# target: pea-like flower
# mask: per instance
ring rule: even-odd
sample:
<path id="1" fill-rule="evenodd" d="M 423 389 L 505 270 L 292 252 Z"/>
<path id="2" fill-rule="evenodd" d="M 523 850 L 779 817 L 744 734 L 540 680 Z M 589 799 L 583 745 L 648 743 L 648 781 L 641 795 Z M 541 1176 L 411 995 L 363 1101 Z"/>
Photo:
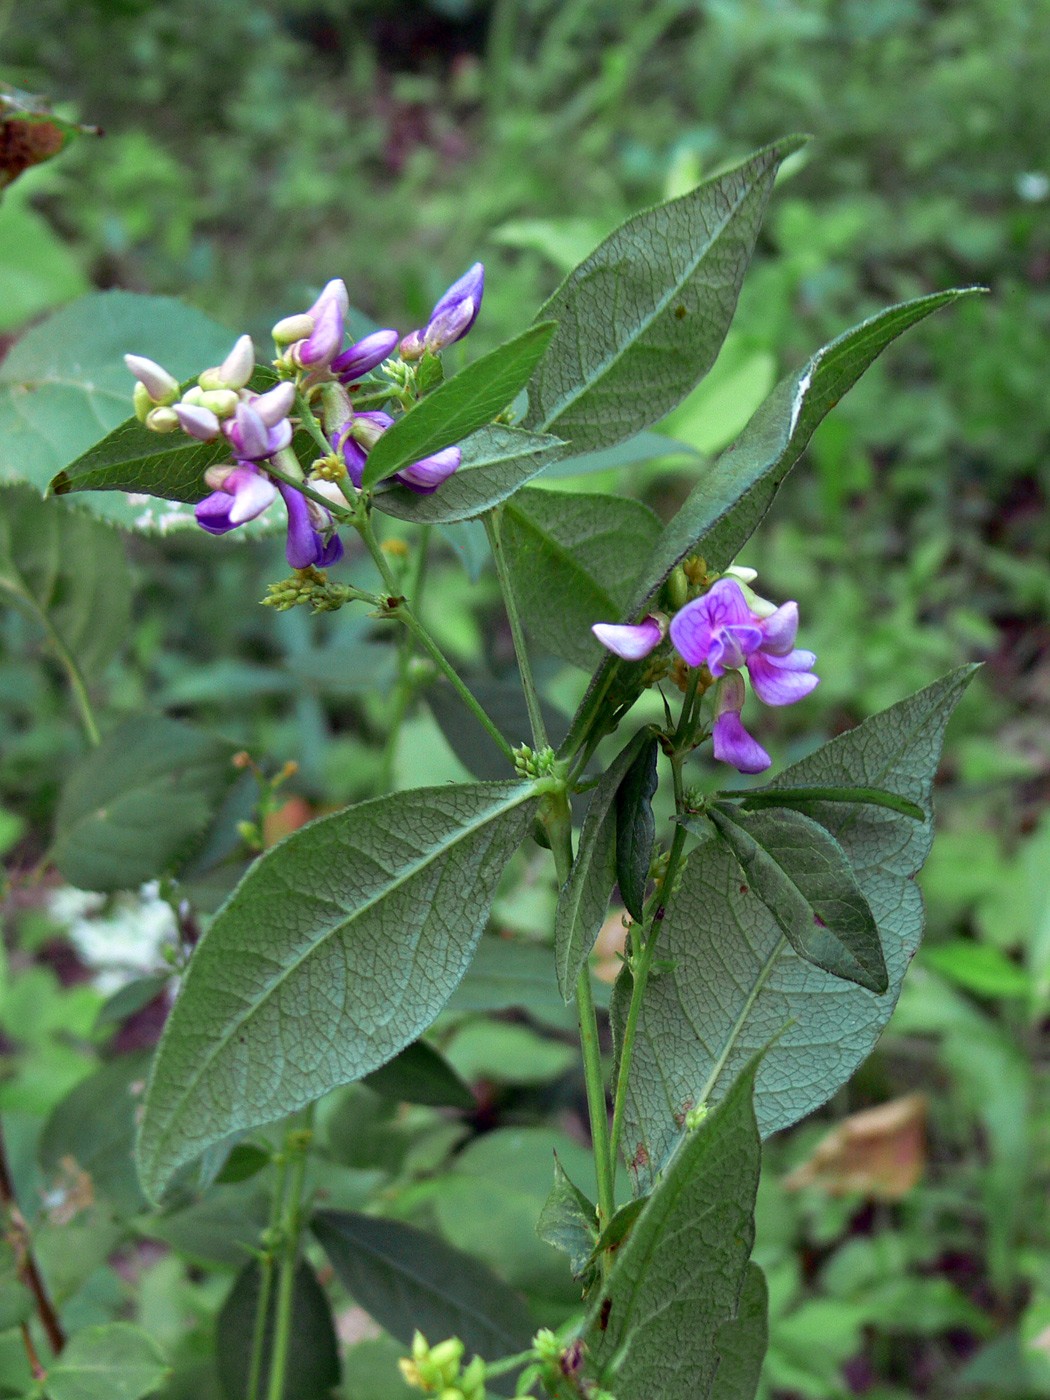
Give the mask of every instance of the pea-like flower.
<path id="1" fill-rule="evenodd" d="M 212 493 L 195 506 L 195 514 L 198 524 L 208 532 L 217 535 L 223 534 L 261 515 L 277 497 L 275 484 L 250 461 L 208 468 L 205 474 L 205 482 L 214 488 Z"/>
<path id="2" fill-rule="evenodd" d="M 288 530 L 286 544 L 286 558 L 291 567 L 301 569 L 310 566 L 325 567 L 338 561 L 343 556 L 343 545 L 339 535 L 335 533 L 331 515 L 327 510 L 292 487 L 280 482 L 276 484 L 288 510 Z"/>
<path id="3" fill-rule="evenodd" d="M 308 370 L 326 369 L 339 353 L 343 344 L 346 317 L 349 307 L 349 296 L 344 282 L 340 279 L 332 279 L 326 285 L 312 306 L 300 316 L 286 318 L 274 327 L 274 337 L 281 344 L 289 332 L 303 332 L 302 336 L 290 345 L 288 355 L 293 364 Z"/>
<path id="4" fill-rule="evenodd" d="M 425 347 L 435 353 L 465 336 L 472 327 L 480 310 L 484 287 L 484 266 L 478 261 L 464 275 L 451 285 L 435 305 L 423 334 Z"/>
<path id="5" fill-rule="evenodd" d="M 222 424 L 222 430 L 230 442 L 238 458 L 256 461 L 270 457 L 288 445 L 292 438 L 292 426 L 287 416 L 295 400 L 295 385 L 285 380 L 264 394 L 251 396 L 238 402 L 232 417 Z"/>
<path id="6" fill-rule="evenodd" d="M 380 410 L 357 413 L 340 431 L 335 441 L 336 450 L 342 455 L 349 477 L 355 486 L 361 487 L 367 454 L 386 430 L 393 425 L 393 417 Z M 418 494 L 431 494 L 460 467 L 462 456 L 460 448 L 453 446 L 430 455 L 404 468 L 392 478 Z"/>
<path id="7" fill-rule="evenodd" d="M 380 364 L 392 354 L 399 341 L 399 335 L 396 330 L 387 329 L 374 332 L 357 342 L 332 360 L 330 370 L 342 383 L 348 384 L 362 377 Z"/>
<path id="8" fill-rule="evenodd" d="M 654 650 L 669 632 L 674 649 L 692 667 L 706 665 L 712 677 L 721 681 L 716 694 L 714 736 L 716 756 L 746 772 L 759 772 L 770 765 L 769 754 L 745 731 L 740 717 L 745 693 L 740 669 L 746 667 L 755 693 L 762 702 L 773 706 L 794 703 L 810 693 L 820 681 L 811 671 L 817 660 L 813 652 L 795 648 L 799 608 L 794 601 L 775 607 L 752 595 L 752 604 L 737 579 L 723 576 L 706 592 L 680 609 L 668 624 L 663 615 L 653 613 L 634 625 L 595 624 L 592 630 L 604 646 L 626 660 L 639 660 Z"/>

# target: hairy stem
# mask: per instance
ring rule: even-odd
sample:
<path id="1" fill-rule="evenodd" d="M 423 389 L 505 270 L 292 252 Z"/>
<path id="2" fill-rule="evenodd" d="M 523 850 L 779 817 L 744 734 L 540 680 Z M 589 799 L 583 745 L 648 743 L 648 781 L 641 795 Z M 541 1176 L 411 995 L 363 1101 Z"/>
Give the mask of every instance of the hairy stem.
<path id="1" fill-rule="evenodd" d="M 37 1314 L 53 1353 L 57 1356 L 65 1345 L 66 1338 L 33 1256 L 28 1225 L 19 1209 L 8 1162 L 4 1137 L 0 1127 L 0 1202 L 5 1220 L 6 1234 L 14 1254 L 19 1276 L 33 1297 Z M 28 1331 L 23 1329 L 30 1366 L 39 1365 Z"/>
<path id="2" fill-rule="evenodd" d="M 288 1153 L 282 1149 L 275 1159 L 275 1175 L 268 1226 L 263 1241 L 264 1246 L 260 1260 L 260 1280 L 253 1331 L 249 1376 L 246 1394 L 247 1400 L 258 1400 L 275 1263 L 275 1249 L 280 1227 L 288 1165 Z"/>
<path id="3" fill-rule="evenodd" d="M 393 771 L 401 728 L 417 687 L 417 682 L 413 678 L 411 665 L 415 635 L 407 626 L 402 633 L 398 649 L 398 681 L 393 702 L 393 709 L 376 784 L 377 796 L 390 791 L 393 785 Z M 407 586 L 412 602 L 418 607 L 425 579 L 430 527 L 424 524 L 420 531 L 411 579 Z"/>
<path id="4" fill-rule="evenodd" d="M 550 747 L 538 696 L 529 661 L 524 633 L 506 566 L 499 535 L 499 509 L 485 513 L 485 526 L 510 627 L 526 700 L 535 748 L 540 749 Z"/>
<path id="5" fill-rule="evenodd" d="M 283 1400 L 290 1342 L 294 1296 L 294 1284 L 298 1261 L 300 1236 L 303 1222 L 302 1201 L 309 1145 L 312 1139 L 313 1105 L 303 1111 L 300 1128 L 292 1130 L 286 1138 L 285 1151 L 291 1159 L 288 1188 L 281 1228 L 283 1250 L 280 1262 L 274 1321 L 273 1340 L 267 1400 Z"/>
<path id="6" fill-rule="evenodd" d="M 608 1223 L 615 1211 L 613 1165 L 610 1150 L 608 1115 L 595 1008 L 589 965 L 585 964 L 578 978 L 576 988 L 576 1002 L 578 1015 L 598 1190 L 598 1213 L 601 1227 Z"/>

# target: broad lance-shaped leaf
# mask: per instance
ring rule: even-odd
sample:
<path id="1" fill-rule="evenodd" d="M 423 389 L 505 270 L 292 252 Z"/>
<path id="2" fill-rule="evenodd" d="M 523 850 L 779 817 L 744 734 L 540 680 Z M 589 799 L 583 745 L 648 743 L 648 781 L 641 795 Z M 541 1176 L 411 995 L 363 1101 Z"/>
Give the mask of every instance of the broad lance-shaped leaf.
<path id="1" fill-rule="evenodd" d="M 340 1379 L 339 1347 L 329 1299 L 308 1261 L 300 1258 L 292 1284 L 292 1316 L 286 1364 L 286 1394 L 294 1395 L 297 1400 L 329 1400 Z M 216 1319 L 216 1364 L 223 1393 L 227 1400 L 248 1400 L 254 1329 L 260 1289 L 260 1266 L 253 1258 L 240 1271 Z M 266 1394 L 270 1371 L 277 1290 L 269 1290 L 261 1372 L 260 1392 Z"/>
<path id="2" fill-rule="evenodd" d="M 686 1136 L 616 1255 L 610 1274 L 595 1298 L 584 1332 L 591 1362 L 604 1386 L 620 1400 L 704 1400 L 711 1393 L 719 1368 L 718 1329 L 738 1317 L 754 1234 L 753 1214 L 762 1151 L 752 1102 L 757 1057 L 742 1071 L 720 1105 Z"/>
<path id="3" fill-rule="evenodd" d="M 570 273 L 537 316 L 559 322 L 550 350 L 529 384 L 529 409 L 524 426 L 558 433 L 578 454 L 619 443 L 661 418 L 686 395 L 713 365 L 727 332 L 779 163 L 802 144 L 804 138 L 786 137 L 680 197 L 629 218 Z"/>
<path id="4" fill-rule="evenodd" d="M 715 804 L 707 811 L 721 838 L 737 858 L 752 893 L 765 904 L 800 958 L 879 994 L 887 990 L 888 979 L 875 921 L 842 848 L 826 829 L 803 814 L 786 807 L 749 814 L 735 811 L 729 804 Z"/>
<path id="5" fill-rule="evenodd" d="M 622 617 L 633 621 L 647 608 L 674 567 L 693 552 L 701 554 L 713 571 L 730 564 L 769 508 L 780 485 L 805 448 L 818 425 L 880 353 L 901 333 L 939 308 L 982 288 L 957 289 L 924 297 L 884 310 L 821 348 L 799 372 L 786 376 L 754 415 L 736 442 L 714 463 L 661 534 L 640 571 Z M 592 680 L 559 754 L 572 754 L 588 729 L 617 672 L 627 669 L 616 657 L 606 657 Z"/>
<path id="6" fill-rule="evenodd" d="M 141 716 L 124 722 L 104 737 L 67 779 L 58 805 L 52 859 L 67 880 L 81 888 L 106 892 L 131 888 L 167 872 L 191 855 L 202 839 L 224 795 L 238 775 L 230 764 L 236 745 L 190 725 L 158 716 Z"/>
<path id="7" fill-rule="evenodd" d="M 320 1097 L 327 1090 L 371 1073 L 419 1036 L 440 1012 L 471 961 L 504 867 L 524 836 L 537 802 L 530 783 L 506 783 L 417 789 L 359 804 L 307 825 L 264 854 L 235 889 L 196 949 L 156 1054 L 138 1146 L 140 1172 L 146 1192 L 156 1198 L 179 1166 L 231 1133 L 267 1123 Z"/>
<path id="8" fill-rule="evenodd" d="M 592 623 L 619 619 L 642 563 L 660 531 L 658 518 L 642 503 L 616 496 L 543 490 L 527 487 L 516 493 L 500 512 L 500 545 L 504 552 L 517 605 L 527 631 L 539 647 L 588 670 L 605 654 L 590 630 Z"/>
<path id="9" fill-rule="evenodd" d="M 527 1349 L 535 1327 L 521 1298 L 478 1260 L 434 1236 L 401 1221 L 326 1209 L 315 1214 L 310 1226 L 345 1287 L 357 1303 L 398 1340 L 407 1345 L 417 1327 L 433 1342 L 456 1335 L 464 1342 L 467 1356 L 478 1354 L 490 1361 Z M 513 1392 L 513 1383 L 505 1380 L 491 1387 L 501 1392 Z"/>
<path id="10" fill-rule="evenodd" d="M 474 518 L 497 505 L 559 458 L 565 446 L 558 438 L 500 425 L 488 425 L 461 442 L 462 461 L 458 470 L 433 493 L 420 495 L 399 484 L 378 492 L 374 498 L 376 507 L 393 516 L 418 523 L 450 523 Z"/>
<path id="11" fill-rule="evenodd" d="M 592 949 L 605 918 L 616 875 L 617 816 L 616 799 L 621 783 L 642 750 L 656 743 L 647 729 L 638 733 L 612 762 L 593 791 L 581 833 L 578 851 L 569 876 L 560 893 L 555 916 L 555 963 L 560 991 L 567 1004 L 573 998 L 578 976 Z"/>
<path id="12" fill-rule="evenodd" d="M 940 308 L 982 288 L 952 290 L 923 297 L 884 310 L 835 339 L 812 356 L 802 369 L 782 380 L 752 418 L 738 440 L 720 456 L 696 486 L 655 545 L 626 613 L 633 618 L 652 598 L 676 564 L 695 551 L 699 553 L 713 572 L 730 564 L 767 511 L 783 479 L 800 456 L 820 422 L 890 343 L 914 324 Z"/>
<path id="13" fill-rule="evenodd" d="M 932 788 L 945 726 L 974 669 L 966 666 L 848 731 L 788 769 L 772 785 L 789 796 L 792 788 L 859 786 L 881 788 L 923 808 L 925 822 L 874 804 L 814 803 L 806 811 L 835 837 L 851 864 L 859 886 L 877 922 L 890 987 L 881 997 L 799 959 L 774 917 L 742 877 L 739 862 L 722 843 L 711 838 L 685 859 L 679 889 L 660 928 L 659 954 L 672 969 L 651 975 L 643 1002 L 629 1084 L 623 1151 L 639 1190 L 645 1190 L 680 1137 L 687 1112 L 699 1103 L 717 1103 L 750 1055 L 770 1045 L 757 1077 L 756 1112 L 764 1135 L 788 1126 L 828 1100 L 870 1052 L 891 1014 L 923 928 L 922 900 L 913 878 L 927 856 L 932 839 Z M 614 1030 L 621 1037 L 630 989 L 618 981 L 611 1008 Z"/>
<path id="14" fill-rule="evenodd" d="M 55 632 L 87 678 L 94 678 L 106 667 L 128 636 L 132 582 L 119 532 L 60 502 L 44 501 L 31 487 L 19 486 L 0 489 L 0 603 L 12 603 L 50 637 Z"/>
<path id="15" fill-rule="evenodd" d="M 768 1290 L 762 1268 L 751 1262 L 747 1269 L 739 1303 L 737 1316 L 720 1327 L 716 1337 L 716 1346 L 720 1360 L 714 1383 L 707 1400 L 754 1400 L 768 1343 Z"/>
<path id="16" fill-rule="evenodd" d="M 553 319 L 547 318 L 471 364 L 424 398 L 384 433 L 369 453 L 362 481 L 366 487 L 431 454 L 458 443 L 487 424 L 508 407 L 528 381 L 547 350 L 556 328 Z"/>
<path id="17" fill-rule="evenodd" d="M 624 777 L 616 794 L 616 874 L 624 904 L 635 920 L 642 921 L 647 885 L 655 838 L 655 821 L 651 805 L 658 786 L 657 758 L 658 746 L 655 736 L 650 736 L 648 744 L 642 746 Z"/>

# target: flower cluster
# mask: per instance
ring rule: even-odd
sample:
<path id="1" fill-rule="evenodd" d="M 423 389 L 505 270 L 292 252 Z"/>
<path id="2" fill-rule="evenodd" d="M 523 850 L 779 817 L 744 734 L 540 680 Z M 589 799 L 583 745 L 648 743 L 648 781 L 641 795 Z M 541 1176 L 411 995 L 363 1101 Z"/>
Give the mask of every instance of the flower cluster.
<path id="1" fill-rule="evenodd" d="M 736 576 L 721 576 L 700 596 L 685 604 L 669 621 L 665 614 L 652 613 L 635 625 L 594 624 L 593 631 L 604 646 L 625 659 L 638 660 L 652 652 L 669 635 L 673 647 L 689 667 L 704 667 L 717 683 L 712 734 L 715 757 L 749 774 L 764 771 L 772 762 L 767 752 L 746 730 L 740 718 L 746 693 L 741 669 L 746 669 L 757 698 L 772 706 L 791 704 L 809 694 L 819 682 L 811 670 L 817 661 L 813 652 L 794 647 L 798 624 L 798 605 L 792 601 L 778 607 L 754 594 L 747 585 L 754 577 L 753 571 L 735 570 Z"/>
<path id="2" fill-rule="evenodd" d="M 484 270 L 479 262 L 448 290 L 435 305 L 427 326 L 401 339 L 395 329 L 378 330 L 345 348 L 349 295 L 341 279 L 330 280 L 308 311 L 284 318 L 273 327 L 278 383 L 260 394 L 248 388 L 257 364 L 251 336 L 242 335 L 221 365 L 205 370 L 185 393 L 170 372 L 146 357 L 128 354 L 124 361 L 135 378 L 134 404 L 137 417 L 154 432 L 181 430 L 202 442 L 226 441 L 232 460 L 208 467 L 204 475 L 210 493 L 196 505 L 196 521 L 211 534 L 223 534 L 260 516 L 281 494 L 288 516 L 286 556 L 293 569 L 324 567 L 337 561 L 344 553 L 330 510 L 267 470 L 301 480 L 302 469 L 290 447 L 294 431 L 292 414 L 301 396 L 310 407 L 332 451 L 315 463 L 309 483 L 314 493 L 343 506 L 347 500 L 337 482 L 346 476 L 356 489 L 361 487 L 367 454 L 395 419 L 381 410 L 356 412 L 351 396 L 364 378 L 399 354 L 402 373 L 388 376 L 406 385 L 416 373 L 412 363 L 463 338 L 476 320 L 483 294 Z M 403 468 L 394 480 L 420 494 L 430 494 L 461 465 L 460 449 L 451 447 Z M 400 397 L 391 385 L 390 398 Z"/>
<path id="3" fill-rule="evenodd" d="M 399 1367 L 406 1382 L 415 1388 L 438 1394 L 441 1400 L 484 1400 L 486 1368 L 483 1358 L 477 1356 L 463 1369 L 461 1365 L 465 1348 L 460 1338 L 450 1338 L 431 1347 L 422 1333 L 417 1330 L 414 1334 L 411 1346 L 411 1357 L 400 1360 Z"/>

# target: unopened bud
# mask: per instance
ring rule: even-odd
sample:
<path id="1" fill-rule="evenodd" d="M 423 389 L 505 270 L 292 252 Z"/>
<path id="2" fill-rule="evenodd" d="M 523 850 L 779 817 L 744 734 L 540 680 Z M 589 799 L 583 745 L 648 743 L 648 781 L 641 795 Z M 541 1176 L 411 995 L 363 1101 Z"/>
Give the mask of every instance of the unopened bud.
<path id="1" fill-rule="evenodd" d="M 164 368 L 149 358 L 126 353 L 124 360 L 126 367 L 145 387 L 152 401 L 156 404 L 169 404 L 178 396 L 179 388 L 178 381 Z"/>
<path id="2" fill-rule="evenodd" d="M 335 444 L 337 440 L 339 432 L 353 420 L 354 412 L 349 395 L 343 385 L 334 381 L 328 381 L 321 386 L 319 394 L 327 437 Z"/>
<path id="3" fill-rule="evenodd" d="M 148 413 L 145 420 L 145 425 L 152 431 L 163 433 L 172 431 L 179 426 L 180 421 L 177 415 L 169 406 L 158 406 Z"/>
<path id="4" fill-rule="evenodd" d="M 671 605 L 677 611 L 684 607 L 689 600 L 689 581 L 683 568 L 679 565 L 673 569 L 667 584 Z"/>
<path id="5" fill-rule="evenodd" d="M 220 419 L 231 416 L 235 411 L 239 402 L 238 394 L 231 389 L 217 389 L 203 392 L 199 401 L 199 406 L 209 409 Z"/>
<path id="6" fill-rule="evenodd" d="M 276 344 L 281 345 L 289 345 L 296 341 L 308 338 L 312 333 L 315 327 L 315 322 L 313 317 L 305 313 L 301 313 L 282 318 L 273 327 L 271 333 Z"/>
<path id="7" fill-rule="evenodd" d="M 429 1355 L 430 1348 L 426 1338 L 420 1330 L 416 1329 L 413 1335 L 411 1346 L 412 1357 L 417 1361 L 421 1360 Z"/>
<path id="8" fill-rule="evenodd" d="M 406 335 L 400 342 L 399 350 L 400 356 L 403 361 L 413 362 L 422 359 L 426 349 L 422 330 L 414 330 Z"/>
<path id="9" fill-rule="evenodd" d="M 296 390 L 294 383 L 290 381 L 283 381 L 267 392 L 258 396 L 252 401 L 251 406 L 267 428 L 272 428 L 287 416 L 295 402 Z"/>
<path id="10" fill-rule="evenodd" d="M 215 464 L 207 468 L 204 473 L 205 484 L 213 491 L 221 489 L 227 478 L 236 468 L 231 462 L 222 464 Z"/>
<path id="11" fill-rule="evenodd" d="M 459 1366 L 464 1350 L 464 1343 L 459 1338 L 453 1337 L 440 1342 L 430 1350 L 430 1361 L 441 1373 L 446 1383 L 450 1383 L 458 1374 Z"/>
<path id="12" fill-rule="evenodd" d="M 392 422 L 388 415 L 375 411 L 357 415 L 354 419 L 350 430 L 354 439 L 369 451 L 373 448 Z"/>
<path id="13" fill-rule="evenodd" d="M 181 428 L 191 436 L 203 441 L 213 440 L 220 433 L 220 422 L 212 411 L 202 406 L 181 403 L 174 406 L 173 411 Z"/>
<path id="14" fill-rule="evenodd" d="M 247 334 L 240 336 L 218 370 L 222 378 L 223 386 L 232 389 L 238 389 L 247 385 L 255 368 L 255 348 L 251 337 Z"/>
<path id="15" fill-rule="evenodd" d="M 205 391 L 199 384 L 190 386 L 181 397 L 180 403 L 196 406 L 203 406 Z"/>
<path id="16" fill-rule="evenodd" d="M 133 404 L 135 413 L 140 422 L 144 422 L 154 405 L 145 386 L 141 381 L 137 381 L 133 391 Z"/>

